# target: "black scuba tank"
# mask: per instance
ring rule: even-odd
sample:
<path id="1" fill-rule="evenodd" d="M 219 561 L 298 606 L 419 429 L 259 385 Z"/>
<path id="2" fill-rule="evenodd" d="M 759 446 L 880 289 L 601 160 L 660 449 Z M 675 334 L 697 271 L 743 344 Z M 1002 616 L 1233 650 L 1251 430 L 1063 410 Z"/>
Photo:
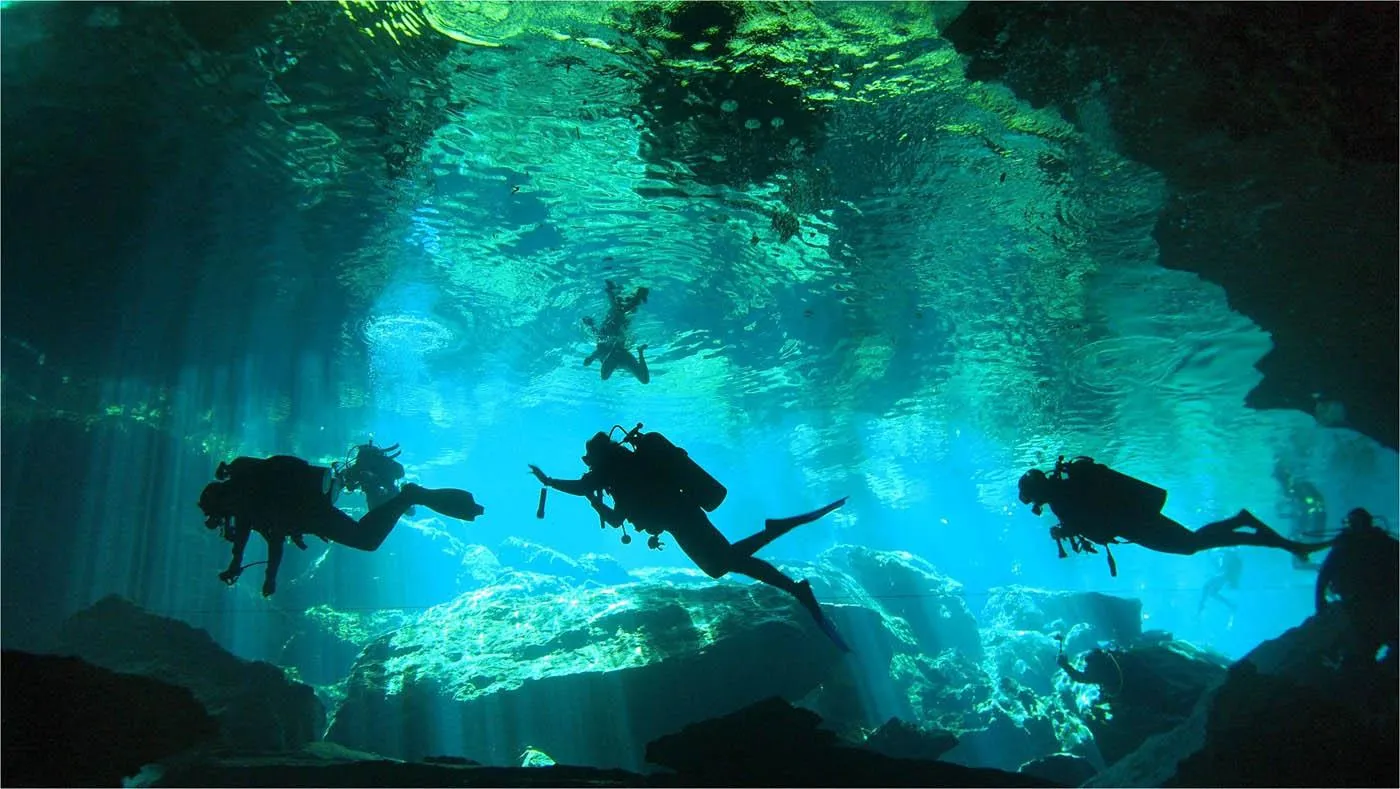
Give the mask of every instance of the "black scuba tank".
<path id="1" fill-rule="evenodd" d="M 1168 495 L 1166 490 L 1108 467 L 1087 457 L 1079 457 L 1067 464 L 1068 473 L 1071 480 L 1086 483 L 1093 489 L 1091 494 L 1101 511 L 1116 513 L 1126 517 L 1150 517 L 1159 514 L 1165 504 Z"/>
<path id="2" fill-rule="evenodd" d="M 638 455 L 657 465 L 660 471 L 692 502 L 707 512 L 711 512 L 718 508 L 727 496 L 727 489 L 712 476 L 692 460 L 686 451 L 676 446 L 658 432 L 635 434 L 630 440 L 637 449 Z"/>
<path id="3" fill-rule="evenodd" d="M 293 508 L 313 506 L 320 500 L 334 505 L 341 489 L 331 468 L 314 465 L 301 458 L 287 455 L 274 455 L 264 459 L 240 457 L 227 465 L 227 475 L 230 482 L 263 500 L 275 502 L 280 506 Z"/>

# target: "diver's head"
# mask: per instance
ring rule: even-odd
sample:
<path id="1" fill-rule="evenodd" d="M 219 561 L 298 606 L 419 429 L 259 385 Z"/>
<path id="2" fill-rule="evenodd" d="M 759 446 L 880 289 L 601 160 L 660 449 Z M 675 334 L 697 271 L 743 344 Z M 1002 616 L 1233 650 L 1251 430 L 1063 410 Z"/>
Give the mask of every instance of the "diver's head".
<path id="1" fill-rule="evenodd" d="M 1344 524 L 1347 529 L 1360 530 L 1374 528 L 1374 518 L 1365 508 L 1354 508 L 1344 517 Z"/>
<path id="2" fill-rule="evenodd" d="M 1032 504 L 1034 513 L 1039 514 L 1041 508 L 1049 499 L 1049 480 L 1046 474 L 1038 469 L 1031 469 L 1022 475 L 1018 483 L 1019 500 L 1024 504 Z"/>
<path id="3" fill-rule="evenodd" d="M 227 483 L 223 482 L 210 482 L 203 490 L 199 498 L 198 505 L 206 517 L 205 525 L 208 529 L 213 529 L 222 525 L 234 515 L 234 497 Z"/>
<path id="4" fill-rule="evenodd" d="M 607 433 L 597 432 L 586 444 L 586 451 L 582 458 L 583 462 L 591 469 L 595 469 L 607 464 L 610 460 L 616 457 L 618 451 L 621 447 L 613 442 Z"/>

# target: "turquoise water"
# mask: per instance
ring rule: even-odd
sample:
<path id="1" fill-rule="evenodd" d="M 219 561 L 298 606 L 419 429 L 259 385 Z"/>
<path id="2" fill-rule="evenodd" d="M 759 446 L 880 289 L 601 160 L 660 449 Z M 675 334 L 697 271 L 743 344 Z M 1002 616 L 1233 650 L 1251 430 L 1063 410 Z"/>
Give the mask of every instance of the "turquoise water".
<path id="1" fill-rule="evenodd" d="M 553 493 L 541 521 L 530 462 L 559 478 L 582 475 L 583 442 L 596 431 L 643 422 L 684 448 L 730 490 L 713 521 L 731 539 L 846 495 L 846 507 L 779 540 L 761 554 L 776 561 L 809 561 L 840 543 L 913 553 L 961 583 L 974 613 L 999 585 L 1098 591 L 1141 598 L 1145 625 L 1236 657 L 1311 613 L 1314 577 L 1281 552 L 1245 548 L 1236 610 L 1197 602 L 1219 556 L 1170 557 L 1123 545 L 1113 579 L 1100 555 L 1057 558 L 1048 527 L 1016 501 L 1016 479 L 1062 455 L 1086 454 L 1171 491 L 1165 512 L 1191 528 L 1246 508 L 1286 532 L 1285 495 L 1273 472 L 1281 462 L 1324 492 L 1333 526 L 1354 505 L 1397 520 L 1397 455 L 1363 436 L 1297 411 L 1256 411 L 1243 406 L 1272 340 L 1210 281 L 1158 266 L 1153 230 L 1168 197 L 1161 176 L 1116 152 L 1112 133 L 1029 106 L 998 85 L 967 82 L 951 45 L 892 6 L 810 8 L 803 22 L 850 46 L 823 72 L 821 39 L 756 56 L 772 92 L 714 77 L 700 54 L 659 59 L 656 43 L 597 8 L 517 4 L 502 15 L 395 28 L 400 9 L 327 6 L 272 36 L 151 72 L 154 86 L 108 96 L 134 148 L 46 178 L 73 179 L 102 163 L 131 180 L 102 192 L 119 231 L 99 220 L 81 249 L 112 251 L 46 272 L 72 278 L 73 305 L 18 309 L 4 324 L 6 404 L 6 641 L 41 640 L 42 622 L 113 592 L 206 629 L 237 655 L 289 664 L 285 625 L 318 604 L 355 612 L 417 611 L 452 602 L 466 585 L 451 569 L 474 550 L 517 537 L 573 555 L 605 552 L 627 569 L 692 566 L 674 546 L 655 552 L 600 529 L 585 501 Z M 422 511 L 405 519 L 376 554 L 356 557 L 318 542 L 287 555 L 276 597 L 261 599 L 253 570 L 231 591 L 215 580 L 228 546 L 202 529 L 194 501 L 220 459 L 288 453 L 326 465 L 366 439 L 401 445 L 409 481 L 472 490 L 487 515 L 466 526 Z M 65 77 L 55 25 L 6 3 L 6 76 L 20 102 L 79 104 L 93 75 Z M 632 341 L 647 344 L 651 383 L 582 366 L 593 344 L 580 318 L 605 314 L 604 280 L 651 290 L 632 322 Z M 6 223 L 15 240 L 6 284 L 21 289 L 46 275 L 12 274 L 11 266 L 44 266 L 43 227 Z M 114 35 L 160 27 L 122 6 L 82 21 Z M 11 535 L 27 519 L 64 522 L 65 547 Z M 152 62 L 181 39 L 156 39 L 144 53 Z M 795 216 L 800 233 L 785 239 L 774 217 Z M 59 464 L 80 484 L 49 486 Z M 358 516 L 362 497 L 346 493 L 340 504 Z"/>

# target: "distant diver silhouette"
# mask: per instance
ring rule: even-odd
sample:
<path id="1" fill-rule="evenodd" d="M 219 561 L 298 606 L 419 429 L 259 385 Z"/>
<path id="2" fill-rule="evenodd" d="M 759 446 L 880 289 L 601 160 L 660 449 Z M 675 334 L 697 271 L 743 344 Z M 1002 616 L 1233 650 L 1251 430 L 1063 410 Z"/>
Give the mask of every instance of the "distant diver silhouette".
<path id="1" fill-rule="evenodd" d="M 642 433 L 640 423 L 615 443 L 608 433 L 597 432 L 587 443 L 583 460 L 590 470 L 577 480 L 549 478 L 538 466 L 530 465 L 529 469 L 545 487 L 588 499 L 603 524 L 623 529 L 623 542 L 630 542 L 624 521 L 631 521 L 638 530 L 650 534 L 649 546 L 660 549 L 660 534 L 669 533 L 687 556 L 710 577 L 718 578 L 733 571 L 790 593 L 807 611 L 820 628 L 843 651 L 851 650 L 824 615 L 807 580 L 796 581 L 753 554 L 796 527 L 815 521 L 845 504 L 845 497 L 811 512 L 791 517 L 766 520 L 764 530 L 732 543 L 710 522 L 706 513 L 715 510 L 727 496 L 727 489 L 660 433 Z M 605 492 L 615 503 L 610 507 L 601 500 Z"/>
<path id="2" fill-rule="evenodd" d="M 1047 504 L 1061 522 L 1049 530 L 1059 549 L 1061 558 L 1067 556 L 1062 542 L 1067 540 L 1075 552 L 1097 553 L 1095 545 L 1104 546 L 1112 576 L 1118 573 L 1109 545 L 1125 542 L 1134 543 L 1158 552 L 1187 555 L 1214 548 L 1249 545 L 1283 549 L 1303 559 L 1328 543 L 1301 543 L 1284 538 L 1245 509 L 1224 520 L 1213 522 L 1193 531 L 1160 513 L 1168 494 L 1162 489 L 1111 469 L 1084 456 L 1067 462 L 1060 456 L 1051 475 L 1034 468 L 1024 474 L 1018 483 L 1020 501 L 1038 515 Z"/>

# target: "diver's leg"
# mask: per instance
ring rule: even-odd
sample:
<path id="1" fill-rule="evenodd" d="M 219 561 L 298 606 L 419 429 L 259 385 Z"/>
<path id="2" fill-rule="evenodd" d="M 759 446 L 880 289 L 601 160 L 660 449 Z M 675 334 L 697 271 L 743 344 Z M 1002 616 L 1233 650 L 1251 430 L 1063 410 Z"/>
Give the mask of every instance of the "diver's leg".
<path id="1" fill-rule="evenodd" d="M 614 354 L 614 358 L 641 383 L 645 384 L 649 382 L 649 373 L 644 356 L 645 345 L 638 347 L 638 356 L 634 358 L 629 351 L 620 351 Z"/>
<path id="2" fill-rule="evenodd" d="M 309 532 L 331 541 L 364 551 L 374 551 L 379 547 L 401 518 L 414 505 L 423 505 L 445 516 L 471 521 L 484 512 L 468 492 L 456 489 L 428 489 L 409 482 L 399 493 L 368 512 L 356 522 L 343 512 L 333 507 L 321 516 Z"/>
<path id="3" fill-rule="evenodd" d="M 817 625 L 842 652 L 851 652 L 850 648 L 845 641 L 826 618 L 807 580 L 796 581 L 779 570 L 770 563 L 752 556 L 736 554 L 731 559 L 730 570 L 782 590 L 793 596 L 809 614 Z"/>
<path id="4" fill-rule="evenodd" d="M 306 524 L 305 533 L 313 534 L 327 541 L 364 551 L 372 551 L 377 548 L 397 520 L 396 516 L 384 530 L 382 534 L 367 532 L 356 520 L 337 508 L 328 506 L 310 522 Z M 392 500 L 384 506 L 392 505 Z M 372 514 L 377 510 L 370 510 Z"/>
<path id="5" fill-rule="evenodd" d="M 1191 555 L 1202 549 L 1197 535 L 1180 523 L 1159 513 L 1141 523 L 1120 525 L 1118 537 L 1158 552 L 1182 555 Z"/>
<path id="6" fill-rule="evenodd" d="M 737 541 L 733 545 L 740 553 L 751 556 L 774 540 L 797 527 L 817 520 L 844 505 L 848 499 L 844 497 L 817 510 L 800 515 L 779 519 L 767 519 L 764 530 Z"/>
<path id="7" fill-rule="evenodd" d="M 1216 576 L 1207 581 L 1203 588 L 1201 596 L 1198 603 L 1198 614 L 1202 613 L 1208 600 L 1214 598 L 1224 601 L 1224 598 L 1220 597 L 1219 592 L 1223 584 L 1224 580 L 1222 576 Z"/>
<path id="8" fill-rule="evenodd" d="M 810 589 L 810 584 L 802 584 L 783 573 L 767 561 L 751 556 L 735 554 L 728 563 L 730 571 L 735 572 L 779 589 L 795 597 L 810 610 L 815 604 L 815 598 Z"/>
<path id="9" fill-rule="evenodd" d="M 1247 510 L 1243 510 L 1229 518 L 1202 526 L 1195 533 L 1199 550 L 1244 545 L 1279 548 L 1287 551 L 1305 561 L 1310 553 L 1326 547 L 1328 543 L 1305 544 L 1286 539 Z"/>
<path id="10" fill-rule="evenodd" d="M 618 354 L 614 351 L 602 357 L 602 364 L 600 373 L 602 380 L 608 380 L 616 369 L 618 365 Z"/>

